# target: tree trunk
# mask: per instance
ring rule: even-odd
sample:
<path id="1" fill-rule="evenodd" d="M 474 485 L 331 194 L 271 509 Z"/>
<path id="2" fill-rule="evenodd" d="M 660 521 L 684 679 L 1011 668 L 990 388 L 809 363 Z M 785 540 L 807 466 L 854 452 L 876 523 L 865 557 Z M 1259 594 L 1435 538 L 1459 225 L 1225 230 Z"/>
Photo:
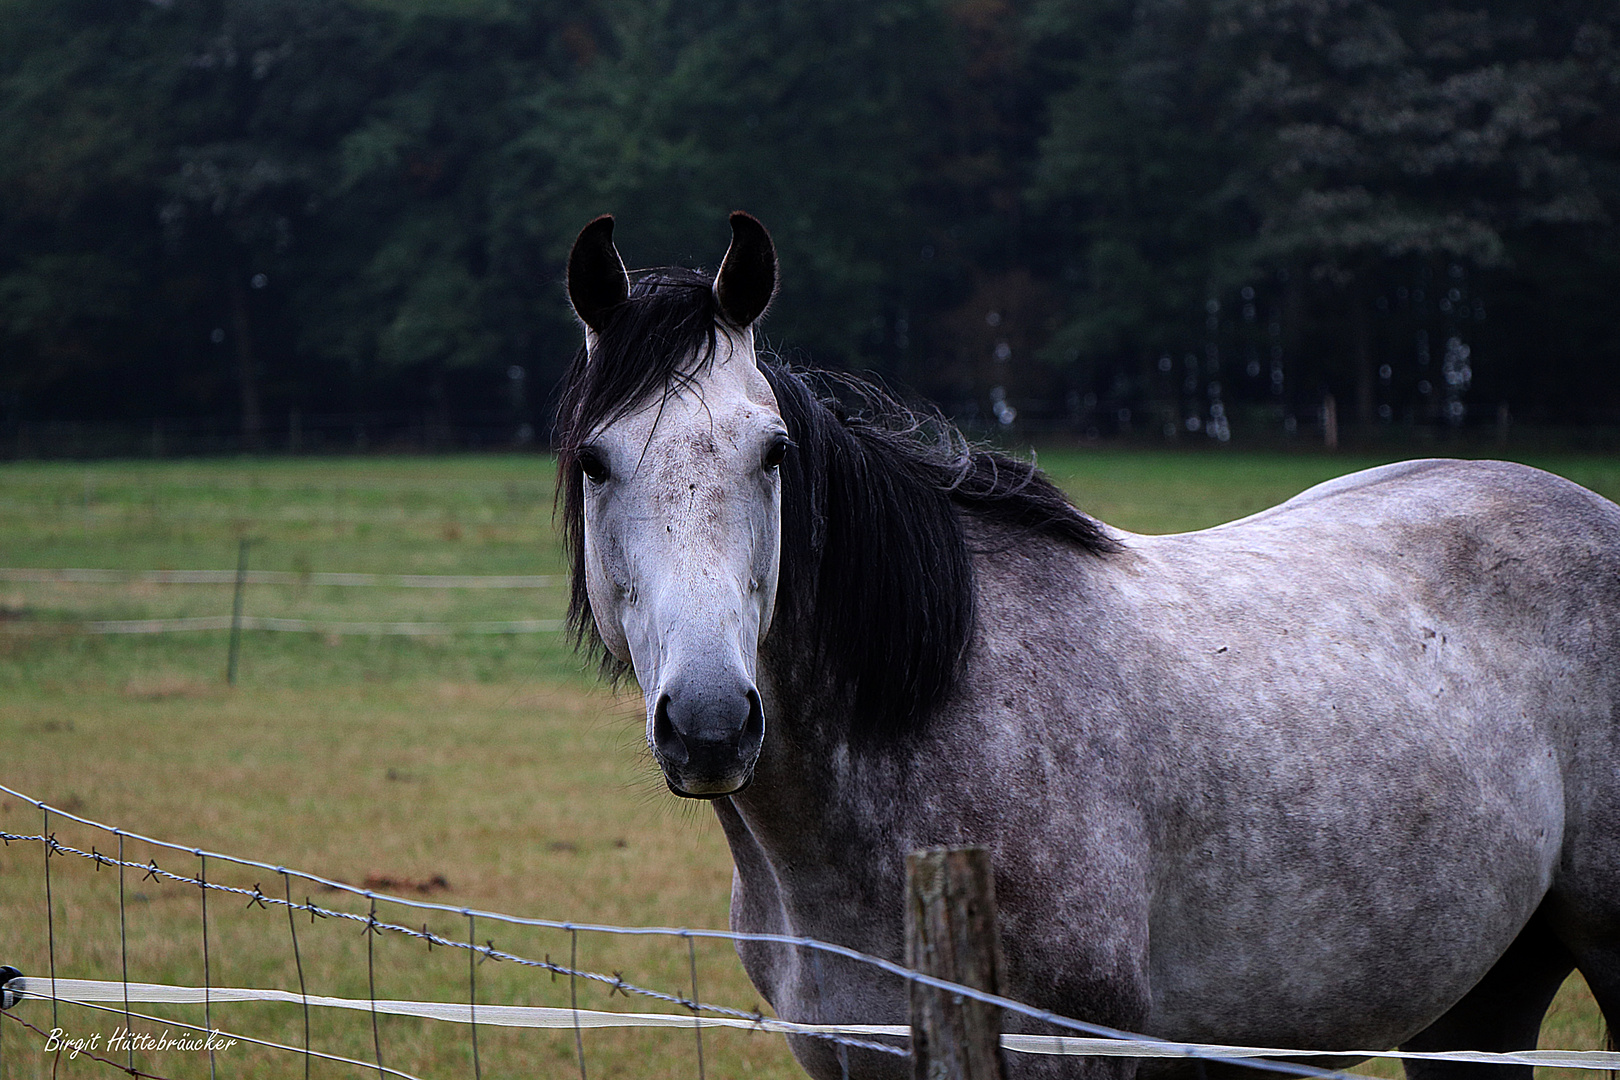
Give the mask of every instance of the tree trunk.
<path id="1" fill-rule="evenodd" d="M 242 284 L 243 273 L 238 266 L 232 268 L 229 292 L 232 313 L 237 382 L 239 387 L 241 415 L 241 436 L 244 449 L 258 451 L 263 446 L 263 420 L 255 352 L 253 346 L 252 327 L 246 292 Z"/>
<path id="2" fill-rule="evenodd" d="M 1375 416 L 1375 365 L 1370 305 L 1364 289 L 1358 282 L 1351 290 L 1351 316 L 1354 354 L 1353 358 L 1356 393 L 1356 420 L 1360 428 L 1367 429 L 1372 426 Z"/>
<path id="3" fill-rule="evenodd" d="M 437 451 L 449 448 L 453 442 L 453 432 L 450 413 L 450 406 L 444 372 L 440 370 L 435 370 L 430 386 L 431 407 L 427 417 L 426 441 L 429 449 Z"/>

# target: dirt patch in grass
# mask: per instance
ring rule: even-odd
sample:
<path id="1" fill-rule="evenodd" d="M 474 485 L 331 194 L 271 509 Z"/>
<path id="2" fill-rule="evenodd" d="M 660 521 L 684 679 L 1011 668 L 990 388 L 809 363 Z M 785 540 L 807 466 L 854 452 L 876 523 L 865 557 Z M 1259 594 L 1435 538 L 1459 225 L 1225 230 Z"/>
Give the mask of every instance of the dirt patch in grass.
<path id="1" fill-rule="evenodd" d="M 450 890 L 450 883 L 444 874 L 436 874 L 426 878 L 418 878 L 375 871 L 367 874 L 361 885 L 366 889 L 389 892 L 397 895 L 414 894 L 426 895 L 438 892 L 446 892 Z"/>
<path id="2" fill-rule="evenodd" d="M 147 701 L 157 701 L 173 699 L 214 698 L 223 696 L 229 690 L 223 683 L 175 673 L 159 673 L 148 676 L 135 676 L 126 681 L 121 691 L 126 698 Z"/>

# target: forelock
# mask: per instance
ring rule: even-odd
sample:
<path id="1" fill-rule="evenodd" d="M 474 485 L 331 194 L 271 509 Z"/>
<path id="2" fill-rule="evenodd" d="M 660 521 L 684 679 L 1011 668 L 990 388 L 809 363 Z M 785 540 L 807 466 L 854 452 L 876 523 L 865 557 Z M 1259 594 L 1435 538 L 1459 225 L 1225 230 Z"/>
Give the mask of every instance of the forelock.
<path id="1" fill-rule="evenodd" d="M 628 414 L 644 401 L 703 368 L 712 359 L 716 344 L 718 310 L 709 276 L 677 267 L 648 271 L 635 282 L 626 301 L 611 311 L 589 350 L 579 349 L 564 380 L 554 436 L 559 449 L 577 449 L 592 433 Z"/>

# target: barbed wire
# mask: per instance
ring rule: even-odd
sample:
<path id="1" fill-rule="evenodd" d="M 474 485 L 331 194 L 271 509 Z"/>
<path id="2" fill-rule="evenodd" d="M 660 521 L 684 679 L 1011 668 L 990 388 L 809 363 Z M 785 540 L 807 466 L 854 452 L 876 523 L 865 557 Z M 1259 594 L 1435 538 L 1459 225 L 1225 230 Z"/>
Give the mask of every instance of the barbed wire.
<path id="1" fill-rule="evenodd" d="M 119 859 L 92 848 L 89 852 L 61 842 L 52 834 L 22 834 L 0 831 L 0 842 L 7 846 L 14 842 L 44 844 L 50 856 L 73 855 L 93 862 L 98 867 L 115 866 L 142 872 L 142 880 L 163 880 L 246 899 L 246 909 L 280 907 L 310 915 L 311 921 L 331 918 L 355 923 L 369 936 L 387 932 L 423 942 L 428 946 L 468 950 L 480 964 L 486 960 L 506 962 L 608 987 L 610 995 L 639 996 L 669 1004 L 698 1015 L 706 1013 L 761 1025 L 768 1019 L 760 1010 L 744 1011 L 678 994 L 672 994 L 626 980 L 621 972 L 605 973 L 576 968 L 545 957 L 538 959 L 494 947 L 493 939 L 481 944 L 435 934 L 424 924 L 421 929 L 378 919 L 374 903 L 381 901 L 459 914 L 471 920 L 481 917 L 572 932 L 603 929 L 591 926 L 530 920 L 445 905 L 431 905 L 364 890 L 278 867 L 275 872 L 332 887 L 339 887 L 372 901 L 366 914 L 317 905 L 309 896 L 301 903 L 264 892 L 259 882 L 251 890 L 163 869 L 154 859 L 144 863 Z M 795 1033 L 883 1053 L 909 1057 L 909 1049 L 795 1025 Z M 690 940 L 706 936 L 729 936 L 715 932 L 672 929 L 664 932 Z M 195 849 L 191 853 L 200 859 L 228 857 Z M 124 832 L 123 835 L 151 843 L 156 842 Z M 42 981 L 55 984 L 54 967 L 51 975 Z"/>
<path id="2" fill-rule="evenodd" d="M 793 935 L 663 927 L 629 927 L 534 918 L 387 895 L 320 876 L 226 854 L 171 843 L 113 827 L 53 807 L 1 784 L 0 791 L 45 810 L 95 829 L 197 857 L 207 857 L 280 875 L 292 875 L 326 888 L 370 900 L 379 899 L 408 908 L 490 920 L 510 925 L 555 930 L 570 933 L 582 932 L 624 936 L 662 936 L 785 945 L 837 956 L 864 964 L 907 981 L 936 988 L 1017 1013 L 1029 1019 L 1100 1038 L 1169 1042 L 1064 1016 L 991 993 L 906 968 L 900 964 L 841 945 Z M 1333 1075 L 1327 1071 L 1303 1066 L 1277 1066 L 1277 1070 L 1299 1075 Z M 159 875 L 196 885 L 196 880 L 158 870 Z M 662 995 L 663 999 L 675 1004 L 685 1004 L 682 997 Z M 409 928 L 402 928 L 411 936 L 427 937 Z M 338 918 L 360 918 L 349 913 L 339 913 Z M 545 967 L 545 962 L 534 961 L 534 966 Z M 735 1016 L 752 1015 L 731 1010 Z M 245 897 L 248 891 L 235 889 Z"/>
<path id="3" fill-rule="evenodd" d="M 907 968 L 897 963 L 837 944 L 790 935 L 663 927 L 627 927 L 525 917 L 388 895 L 288 868 L 159 840 L 81 817 L 0 785 L 0 791 L 82 825 L 202 859 L 209 858 L 303 880 L 367 900 L 512 925 L 554 930 L 576 935 L 581 932 L 626 936 L 670 936 L 688 940 L 700 938 L 785 945 L 855 961 L 901 979 L 942 990 L 991 1005 L 1056 1028 L 1100 1038 L 1185 1046 L 1065 1016 Z M 376 921 L 374 911 L 366 916 L 317 905 L 307 896 L 304 905 L 265 894 L 258 883 L 252 890 L 205 881 L 158 867 L 154 858 L 146 864 L 122 864 L 152 877 L 228 892 L 247 899 L 249 907 L 281 903 L 316 918 L 329 917 L 367 924 L 367 930 L 397 933 L 434 945 L 469 949 L 487 959 L 502 960 L 609 987 L 609 993 L 635 994 L 689 1010 L 758 1022 L 764 1015 L 701 1002 L 627 982 L 620 973 L 593 972 L 495 949 L 492 939 L 481 946 L 436 935 L 429 930 Z M 1297 1063 L 1236 1059 L 1191 1048 L 1182 1056 L 1245 1064 L 1258 1069 L 1297 1076 L 1328 1077 L 1339 1073 Z M 59 843 L 48 831 L 36 836 L 0 832 L 0 840 L 45 843 L 48 864 L 52 853 L 75 855 L 105 864 L 118 862 L 93 848 L 88 852 Z M 906 1056 L 909 1050 L 889 1044 L 806 1030 L 800 1033 L 844 1046 Z"/>
<path id="4" fill-rule="evenodd" d="M 198 887 L 203 896 L 205 1009 L 211 1004 L 211 981 L 208 977 L 207 894 L 228 894 L 245 901 L 245 909 L 282 907 L 287 911 L 305 1016 L 304 1054 L 310 1055 L 308 1010 L 312 1000 L 304 984 L 294 913 L 308 914 L 311 921 L 334 919 L 358 925 L 368 939 L 368 981 L 376 1061 L 363 1065 L 383 1069 L 381 1040 L 375 1025 L 378 1005 L 370 959 L 371 937 L 390 934 L 444 948 L 466 950 L 469 964 L 469 1021 L 473 1031 L 474 1076 L 478 1075 L 476 967 L 486 961 L 506 962 L 569 979 L 571 1011 L 582 1080 L 586 1073 L 576 982 L 605 986 L 609 993 L 664 1002 L 692 1015 L 702 1070 L 701 1017 L 705 1014 L 751 1027 L 785 1031 L 833 1043 L 847 1074 L 847 1049 L 909 1057 L 908 1048 L 848 1034 L 851 1028 L 873 1029 L 874 1025 L 839 1025 L 843 1031 L 822 1030 L 836 1025 L 789 1025 L 764 1016 L 757 1007 L 750 1012 L 699 1000 L 695 940 L 708 939 L 785 945 L 855 961 L 898 978 L 975 1000 L 1057 1029 L 1094 1037 L 1078 1041 L 1113 1043 L 1118 1045 L 1063 1048 L 1063 1036 L 1009 1035 L 1009 1048 L 1041 1053 L 1104 1053 L 1116 1056 L 1172 1056 L 1232 1064 L 1294 1076 L 1338 1077 L 1344 1074 L 1295 1062 L 1266 1060 L 1249 1054 L 1327 1054 L 1323 1051 L 1290 1051 L 1182 1043 L 1135 1034 L 1067 1017 L 991 993 L 941 979 L 844 946 L 790 935 L 663 927 L 630 927 L 530 918 L 391 895 L 283 867 L 154 839 L 87 819 L 0 785 L 0 792 L 34 805 L 44 814 L 44 827 L 39 834 L 0 832 L 0 843 L 39 843 L 44 847 L 46 884 L 49 891 L 51 859 L 68 855 L 119 870 L 121 950 L 123 946 L 123 872 L 140 871 L 142 878 Z M 671 936 L 687 941 L 692 993 L 670 993 L 627 980 L 621 972 L 603 973 L 577 966 L 578 935 L 582 932 L 627 936 Z M 479 918 L 514 927 L 540 928 L 569 934 L 569 962 L 565 964 L 547 954 L 539 959 L 496 947 L 493 938 L 479 942 L 475 927 Z M 378 902 L 465 918 L 469 934 L 464 941 L 432 932 L 425 921 L 419 929 L 378 917 Z M 51 814 L 118 837 L 119 855 L 103 853 L 94 845 L 88 850 L 60 841 L 50 827 Z M 207 859 L 281 876 L 283 896 L 265 892 L 260 881 L 252 889 L 207 879 Z M 144 863 L 123 857 L 125 840 L 133 840 L 199 859 L 200 872 L 196 877 L 159 866 L 154 856 Z M 291 880 L 295 878 L 367 901 L 364 914 L 292 898 Z M 1617 1055 L 1598 1052 L 1560 1052 L 1566 1059 L 1555 1063 L 1613 1069 Z M 1469 1053 L 1439 1057 L 1523 1064 L 1516 1055 L 1479 1055 Z M 54 931 L 51 926 L 51 974 L 53 1010 L 57 1000 Z M 131 1016 L 128 993 L 130 985 L 126 965 L 124 973 L 125 1016 Z M 886 1036 L 904 1037 L 904 1028 L 881 1032 Z"/>

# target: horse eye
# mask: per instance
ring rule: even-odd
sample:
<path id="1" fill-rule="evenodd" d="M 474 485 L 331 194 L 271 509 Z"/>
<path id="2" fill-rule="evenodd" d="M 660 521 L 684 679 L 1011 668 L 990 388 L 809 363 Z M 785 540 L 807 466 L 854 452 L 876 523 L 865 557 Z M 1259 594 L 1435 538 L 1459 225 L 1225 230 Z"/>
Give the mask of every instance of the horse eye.
<path id="1" fill-rule="evenodd" d="M 790 443 L 786 438 L 779 438 L 774 441 L 766 452 L 762 462 L 763 468 L 767 470 L 773 470 L 780 466 L 784 460 Z"/>
<path id="2" fill-rule="evenodd" d="M 593 483 L 599 484 L 605 482 L 610 474 L 607 465 L 595 451 L 589 450 L 580 450 L 576 458 L 585 477 Z"/>

